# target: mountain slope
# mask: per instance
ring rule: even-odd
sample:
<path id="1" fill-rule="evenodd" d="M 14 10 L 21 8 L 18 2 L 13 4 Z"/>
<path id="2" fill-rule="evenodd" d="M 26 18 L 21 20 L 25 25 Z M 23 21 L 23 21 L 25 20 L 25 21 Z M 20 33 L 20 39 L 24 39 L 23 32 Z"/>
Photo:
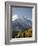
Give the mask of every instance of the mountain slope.
<path id="1" fill-rule="evenodd" d="M 19 18 L 14 21 L 12 21 L 12 26 L 13 30 L 20 31 L 21 31 L 26 28 L 32 27 L 32 21 L 28 19 L 23 17 L 24 18 Z"/>

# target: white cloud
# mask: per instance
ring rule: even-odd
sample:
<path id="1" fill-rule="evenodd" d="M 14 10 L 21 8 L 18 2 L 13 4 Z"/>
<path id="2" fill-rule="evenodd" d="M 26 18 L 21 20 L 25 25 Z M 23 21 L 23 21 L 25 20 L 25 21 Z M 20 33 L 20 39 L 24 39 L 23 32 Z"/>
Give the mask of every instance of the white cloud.
<path id="1" fill-rule="evenodd" d="M 28 18 L 27 19 L 32 21 L 32 19 Z"/>
<path id="2" fill-rule="evenodd" d="M 18 15 L 16 14 L 12 16 L 12 21 L 16 21 L 14 20 L 18 19 Z"/>

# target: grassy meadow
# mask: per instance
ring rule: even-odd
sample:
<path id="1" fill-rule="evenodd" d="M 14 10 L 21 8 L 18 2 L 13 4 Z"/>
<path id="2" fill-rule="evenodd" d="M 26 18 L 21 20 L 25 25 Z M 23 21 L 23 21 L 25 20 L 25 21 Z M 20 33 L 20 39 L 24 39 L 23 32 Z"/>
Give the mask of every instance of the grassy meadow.
<path id="1" fill-rule="evenodd" d="M 32 28 L 30 27 L 31 28 L 27 28 L 22 31 L 16 31 L 14 36 L 12 37 L 17 38 L 21 38 L 32 37 Z M 14 32 L 13 31 L 13 33 L 14 33 Z"/>

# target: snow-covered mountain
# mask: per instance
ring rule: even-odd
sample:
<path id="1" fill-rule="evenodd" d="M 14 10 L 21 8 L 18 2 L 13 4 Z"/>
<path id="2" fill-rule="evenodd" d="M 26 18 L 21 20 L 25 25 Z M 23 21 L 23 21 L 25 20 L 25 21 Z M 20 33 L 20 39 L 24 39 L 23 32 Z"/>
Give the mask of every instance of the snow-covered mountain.
<path id="1" fill-rule="evenodd" d="M 32 27 L 32 20 L 28 18 L 22 17 L 24 18 L 19 18 L 14 21 L 12 21 L 12 27 L 14 30 L 18 30 L 19 31 L 24 29 L 25 28 Z"/>

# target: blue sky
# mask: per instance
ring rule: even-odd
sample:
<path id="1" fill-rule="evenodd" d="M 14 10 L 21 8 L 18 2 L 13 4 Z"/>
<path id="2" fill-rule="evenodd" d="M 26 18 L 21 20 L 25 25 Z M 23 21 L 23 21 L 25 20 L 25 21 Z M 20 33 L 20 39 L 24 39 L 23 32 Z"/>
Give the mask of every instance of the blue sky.
<path id="1" fill-rule="evenodd" d="M 17 15 L 18 17 L 19 18 L 23 16 L 25 17 L 26 16 L 28 18 L 32 19 L 32 8 L 21 8 L 17 7 L 15 8 L 16 7 L 12 8 L 12 16 Z"/>

